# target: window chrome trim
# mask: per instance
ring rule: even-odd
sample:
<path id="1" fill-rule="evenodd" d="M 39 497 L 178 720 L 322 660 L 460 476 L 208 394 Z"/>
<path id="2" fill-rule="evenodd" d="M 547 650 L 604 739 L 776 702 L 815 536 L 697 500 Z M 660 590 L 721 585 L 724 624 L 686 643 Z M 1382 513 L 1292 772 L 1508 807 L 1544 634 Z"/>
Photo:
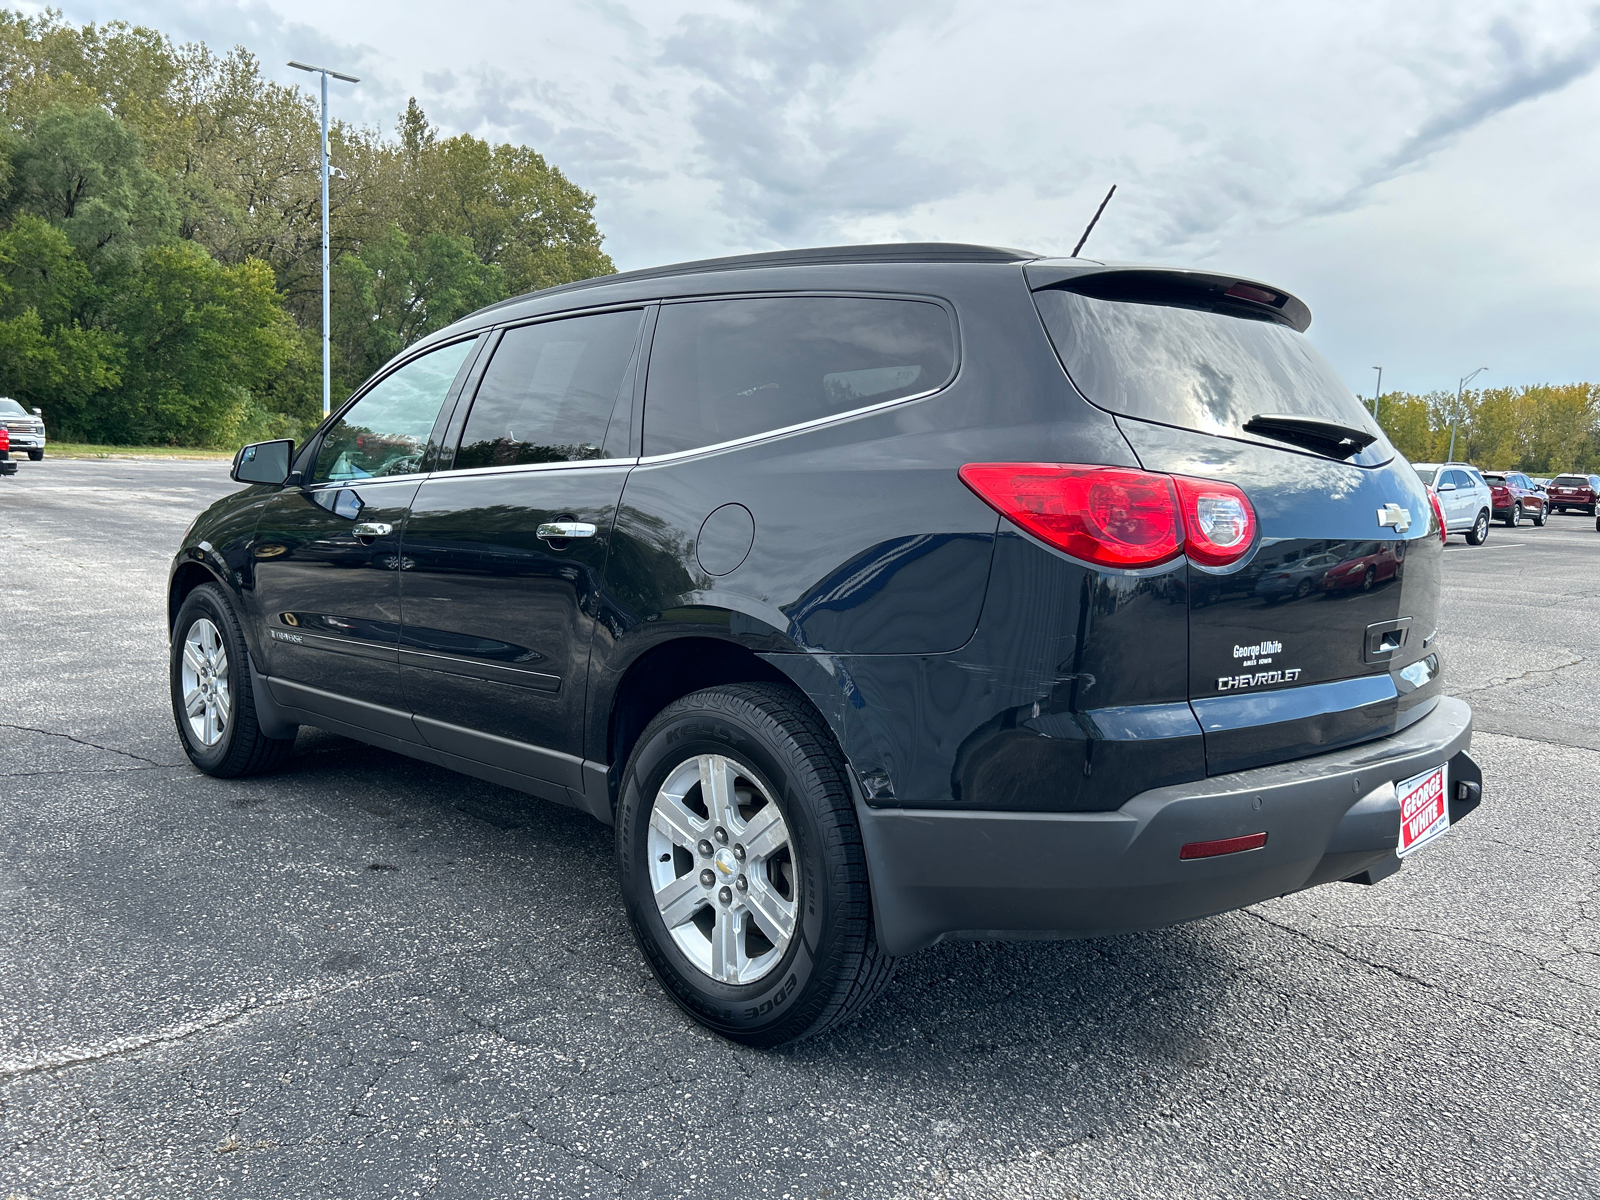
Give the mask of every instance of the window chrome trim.
<path id="1" fill-rule="evenodd" d="M 953 374 L 951 379 L 933 389 L 859 408 L 721 442 L 658 455 L 645 455 L 636 460 L 639 465 L 652 465 L 745 446 L 779 438 L 881 412 L 896 406 L 920 401 L 946 390 L 955 379 Z"/>
<path id="2" fill-rule="evenodd" d="M 309 491 L 335 490 L 362 487 L 382 486 L 386 484 L 422 480 L 428 477 L 425 473 L 414 472 L 402 475 L 388 476 L 368 476 L 337 480 L 323 480 L 301 485 L 304 490 Z"/>
<path id="3" fill-rule="evenodd" d="M 632 467 L 638 465 L 641 460 L 635 457 L 618 457 L 614 458 L 557 462 L 509 464 L 497 466 L 457 469 L 436 471 L 421 477 L 431 481 L 436 480 L 495 475 L 609 467 Z"/>

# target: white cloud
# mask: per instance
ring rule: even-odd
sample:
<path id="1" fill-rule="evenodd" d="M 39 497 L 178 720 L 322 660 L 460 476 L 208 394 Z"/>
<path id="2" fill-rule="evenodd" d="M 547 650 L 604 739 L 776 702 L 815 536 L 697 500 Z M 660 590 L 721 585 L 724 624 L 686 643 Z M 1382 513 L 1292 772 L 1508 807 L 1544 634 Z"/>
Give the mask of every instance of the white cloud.
<path id="1" fill-rule="evenodd" d="M 442 127 L 533 143 L 595 194 L 609 248 L 622 268 L 778 246 L 884 239 L 983 241 L 1067 253 L 1110 182 L 1120 186 L 1087 251 L 1102 255 L 1226 267 L 1262 276 L 1302 294 L 1318 315 L 1312 332 L 1355 387 L 1370 388 L 1372 362 L 1385 364 L 1385 385 L 1425 390 L 1488 361 L 1497 382 L 1600 377 L 1595 340 L 1600 237 L 1588 215 L 1600 172 L 1595 111 L 1600 8 L 1554 1 L 1466 6 L 1445 0 L 1265 4 L 1255 0 L 1041 3 L 982 0 L 774 3 L 704 0 L 348 5 L 302 0 L 84 0 L 67 8 L 69 19 L 129 19 L 218 45 L 245 43 L 285 82 L 287 57 L 330 59 L 365 81 L 336 95 L 340 113 L 387 124 L 412 93 Z"/>

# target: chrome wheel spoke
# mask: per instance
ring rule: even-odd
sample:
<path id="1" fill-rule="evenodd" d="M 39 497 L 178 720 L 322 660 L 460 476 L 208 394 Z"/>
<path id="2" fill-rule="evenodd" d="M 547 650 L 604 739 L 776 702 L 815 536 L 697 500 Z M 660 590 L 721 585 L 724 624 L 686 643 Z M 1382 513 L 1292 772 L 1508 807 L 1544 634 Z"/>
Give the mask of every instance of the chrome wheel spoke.
<path id="1" fill-rule="evenodd" d="M 674 929 L 688 922 L 705 903 L 706 894 L 695 873 L 691 872 L 670 882 L 655 891 L 655 897 L 663 920 L 669 930 Z"/>
<path id="2" fill-rule="evenodd" d="M 663 795 L 658 798 L 651 815 L 651 828 L 660 834 L 672 844 L 693 851 L 706 832 L 706 823 L 701 822 L 678 801 Z"/>
<path id="3" fill-rule="evenodd" d="M 720 755 L 701 755 L 698 762 L 702 798 L 710 815 L 711 823 L 731 830 L 737 814 L 734 792 L 735 773 L 731 761 Z"/>
<path id="4" fill-rule="evenodd" d="M 739 930 L 737 915 L 725 908 L 718 908 L 711 940 L 711 973 L 713 977 L 725 982 L 738 982 L 740 973 Z"/>
<path id="5" fill-rule="evenodd" d="M 195 717 L 204 711 L 206 704 L 203 692 L 197 687 L 188 691 L 184 697 L 184 703 L 187 714 L 191 717 Z"/>
<path id="6" fill-rule="evenodd" d="M 183 709 L 192 736 L 207 747 L 217 744 L 225 734 L 231 714 L 231 700 L 227 678 L 228 659 L 219 630 L 209 619 L 201 617 L 190 626 L 181 649 L 179 670 Z"/>
<path id="7" fill-rule="evenodd" d="M 184 665 L 194 672 L 198 673 L 203 669 L 205 662 L 202 654 L 193 642 L 185 642 L 182 655 Z"/>
<path id="8" fill-rule="evenodd" d="M 775 946 L 785 944 L 793 933 L 795 925 L 795 907 L 792 901 L 785 900 L 773 890 L 765 879 L 759 873 L 749 877 L 749 886 L 745 902 L 751 914 L 764 934 Z"/>
<path id="9" fill-rule="evenodd" d="M 739 838 L 750 858 L 761 859 L 773 854 L 788 842 L 788 830 L 775 804 L 769 802 L 755 814 L 739 833 Z"/>
<path id="10" fill-rule="evenodd" d="M 231 701 L 226 687 L 218 688 L 215 698 L 215 706 L 219 726 L 225 726 L 229 718 L 231 710 Z"/>

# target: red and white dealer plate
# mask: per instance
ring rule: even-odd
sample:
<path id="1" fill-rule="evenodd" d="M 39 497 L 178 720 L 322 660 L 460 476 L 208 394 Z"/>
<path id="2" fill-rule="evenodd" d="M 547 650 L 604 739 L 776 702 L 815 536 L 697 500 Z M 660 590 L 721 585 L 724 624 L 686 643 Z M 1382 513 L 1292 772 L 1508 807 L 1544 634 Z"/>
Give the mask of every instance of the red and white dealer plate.
<path id="1" fill-rule="evenodd" d="M 1437 838 L 1449 828 L 1446 767 L 1442 765 L 1396 784 L 1400 807 L 1400 830 L 1397 854 L 1404 857 Z"/>

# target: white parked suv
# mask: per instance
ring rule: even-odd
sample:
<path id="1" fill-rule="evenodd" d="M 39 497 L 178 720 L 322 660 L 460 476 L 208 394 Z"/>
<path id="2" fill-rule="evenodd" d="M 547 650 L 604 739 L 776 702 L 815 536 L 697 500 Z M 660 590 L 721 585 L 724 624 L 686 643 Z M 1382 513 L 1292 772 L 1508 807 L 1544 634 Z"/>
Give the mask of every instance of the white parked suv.
<path id="1" fill-rule="evenodd" d="M 1411 464 L 1421 480 L 1437 497 L 1444 517 L 1447 533 L 1463 533 L 1468 545 L 1481 546 L 1487 538 L 1492 512 L 1492 498 L 1489 486 L 1477 468 L 1465 463 L 1451 462 L 1442 464 L 1418 463 Z"/>
<path id="2" fill-rule="evenodd" d="M 9 430 L 11 452 L 26 452 L 31 461 L 43 460 L 46 443 L 46 433 L 41 410 L 35 407 L 31 413 L 19 402 L 10 398 L 0 397 L 0 424 Z"/>

